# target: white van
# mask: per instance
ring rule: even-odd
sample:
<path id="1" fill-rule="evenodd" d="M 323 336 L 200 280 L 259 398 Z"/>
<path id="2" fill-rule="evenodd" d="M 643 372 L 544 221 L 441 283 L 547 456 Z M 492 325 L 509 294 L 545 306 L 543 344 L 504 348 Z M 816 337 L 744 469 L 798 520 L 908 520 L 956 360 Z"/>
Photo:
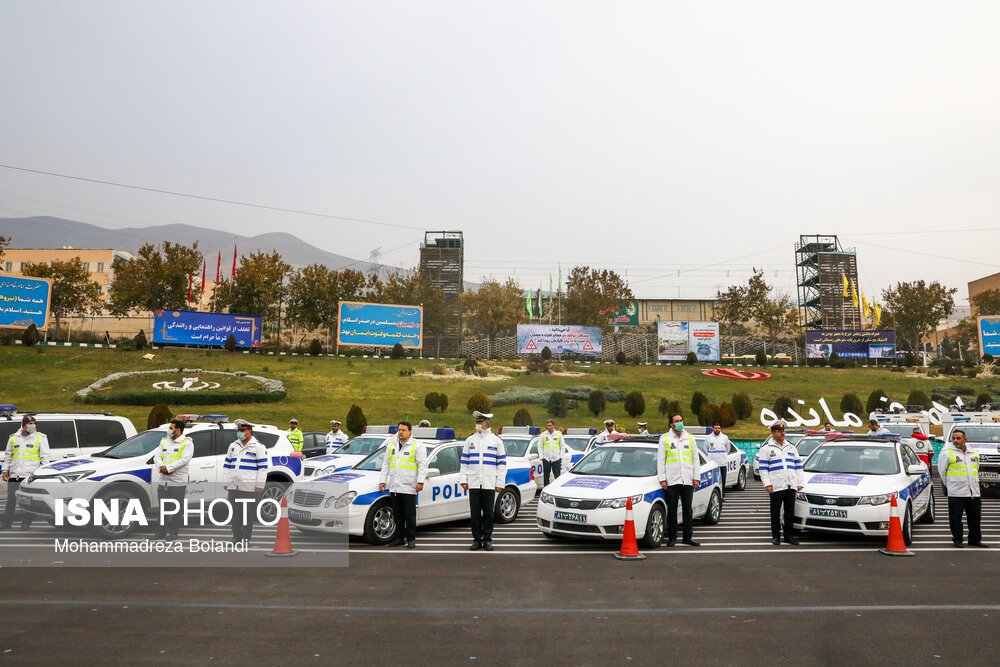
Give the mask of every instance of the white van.
<path id="1" fill-rule="evenodd" d="M 104 450 L 136 434 L 137 430 L 131 421 L 127 418 L 102 412 L 90 413 L 18 412 L 14 405 L 0 405 L 0 447 L 5 447 L 11 435 L 21 427 L 22 416 L 31 415 L 36 419 L 37 431 L 47 436 L 50 448 L 50 458 L 54 460 L 71 457 L 88 456 Z"/>

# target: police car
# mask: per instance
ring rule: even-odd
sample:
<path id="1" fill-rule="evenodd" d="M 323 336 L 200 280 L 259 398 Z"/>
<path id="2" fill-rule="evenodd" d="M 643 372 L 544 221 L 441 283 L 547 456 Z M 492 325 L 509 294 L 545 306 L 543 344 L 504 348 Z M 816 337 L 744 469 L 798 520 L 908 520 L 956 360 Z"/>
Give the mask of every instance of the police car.
<path id="1" fill-rule="evenodd" d="M 380 448 L 351 469 L 294 483 L 287 491 L 289 523 L 305 533 L 337 533 L 363 537 L 371 544 L 384 545 L 395 539 L 397 531 L 388 491 L 378 491 L 381 468 L 386 449 Z M 454 440 L 427 445 L 428 467 L 427 479 L 417 498 L 417 527 L 470 518 L 468 492 L 459 484 L 460 460 L 464 442 Z M 529 467 L 509 458 L 503 491 L 496 496 L 495 519 L 498 523 L 510 523 L 516 519 L 521 506 L 534 498 L 536 486 Z"/>
<path id="2" fill-rule="evenodd" d="M 754 479 L 760 480 L 759 467 L 759 450 L 772 439 L 769 435 L 768 438 L 758 446 L 758 450 L 755 454 L 752 464 L 752 471 Z M 786 432 L 786 441 L 790 442 L 797 445 L 800 440 L 808 433 L 822 433 L 817 431 L 809 431 L 807 432 Z"/>
<path id="3" fill-rule="evenodd" d="M 138 432 L 132 422 L 127 418 L 102 412 L 94 413 L 18 412 L 16 406 L 11 404 L 2 404 L 0 408 L 0 447 L 4 446 L 14 432 L 20 430 L 22 417 L 29 414 L 35 418 L 38 432 L 47 436 L 52 460 L 77 456 L 84 456 L 102 451 L 128 437 L 133 436 Z"/>
<path id="4" fill-rule="evenodd" d="M 935 521 L 935 508 L 930 471 L 908 444 L 897 437 L 879 437 L 857 436 L 830 440 L 820 445 L 804 464 L 804 487 L 796 494 L 795 511 L 795 526 L 799 529 L 885 537 L 888 533 L 891 496 L 897 497 L 905 544 L 911 544 L 913 520 L 929 523 Z"/>
<path id="5" fill-rule="evenodd" d="M 751 464 L 748 455 L 730 442 L 729 450 L 727 457 L 727 481 L 726 488 L 732 488 L 736 490 L 742 490 L 746 488 L 747 479 L 750 475 Z M 697 447 L 708 456 L 707 448 L 705 440 L 708 436 L 701 436 L 695 435 Z"/>
<path id="6" fill-rule="evenodd" d="M 362 435 L 352 439 L 334 453 L 310 458 L 305 464 L 303 476 L 308 478 L 332 474 L 352 467 L 382 447 L 388 438 L 397 432 L 397 426 L 380 425 L 382 426 L 368 426 Z M 416 427 L 412 429 L 412 436 L 425 444 L 455 439 L 453 428 Z"/>
<path id="7" fill-rule="evenodd" d="M 540 455 L 540 427 L 526 426 L 505 426 L 498 429 L 497 434 L 503 442 L 508 463 L 510 465 L 512 457 L 518 466 L 527 466 L 531 468 L 531 476 L 536 482 L 536 487 L 541 488 L 544 478 L 542 461 Z"/>
<path id="8" fill-rule="evenodd" d="M 169 432 L 166 424 L 155 429 L 144 431 L 96 455 L 62 460 L 40 467 L 20 487 L 15 498 L 19 509 L 50 519 L 54 518 L 56 501 L 80 498 L 89 501 L 99 498 L 106 500 L 117 498 L 122 508 L 131 499 L 138 498 L 148 516 L 158 512 L 159 502 L 157 492 L 160 473 L 153 461 L 156 448 Z M 235 427 L 225 415 L 206 415 L 201 417 L 190 415 L 193 423 L 189 423 L 182 434 L 192 440 L 194 451 L 190 464 L 186 498 L 189 502 L 227 497 L 222 482 L 223 465 L 228 448 L 237 439 Z M 294 451 L 283 431 L 273 426 L 254 425 L 253 436 L 265 447 L 270 457 L 263 497 L 279 500 L 289 484 L 300 476 L 303 459 L 293 455 Z M 94 527 L 97 535 L 108 539 L 126 537 L 136 526 L 120 527 L 109 521 Z"/>
<path id="9" fill-rule="evenodd" d="M 625 519 L 626 501 L 632 499 L 636 535 L 646 548 L 658 548 L 665 532 L 666 510 L 665 494 L 657 478 L 657 437 L 626 436 L 593 449 L 573 469 L 545 487 L 537 503 L 536 522 L 542 533 L 550 537 L 561 536 L 621 540 Z M 717 465 L 699 451 L 697 455 L 700 483 L 693 495 L 693 515 L 708 524 L 715 524 L 720 520 L 722 504 L 721 474 Z"/>

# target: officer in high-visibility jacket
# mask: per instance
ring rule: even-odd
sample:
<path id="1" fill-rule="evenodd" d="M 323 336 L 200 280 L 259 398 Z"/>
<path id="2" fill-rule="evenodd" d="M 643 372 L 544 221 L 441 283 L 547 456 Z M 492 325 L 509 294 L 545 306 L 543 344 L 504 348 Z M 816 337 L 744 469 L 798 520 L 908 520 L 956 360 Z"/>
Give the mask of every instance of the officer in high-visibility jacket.
<path id="1" fill-rule="evenodd" d="M 543 466 L 543 485 L 549 485 L 550 473 L 553 479 L 560 477 L 562 459 L 565 453 L 565 445 L 562 432 L 555 429 L 553 420 L 549 419 L 546 423 L 546 429 L 542 433 L 539 440 L 540 454 Z"/>
<path id="2" fill-rule="evenodd" d="M 775 422 L 771 427 L 771 436 L 759 449 L 759 471 L 762 483 L 769 494 L 772 541 L 773 545 L 781 545 L 781 528 L 780 513 L 784 511 L 784 538 L 787 543 L 794 545 L 800 544 L 794 532 L 794 506 L 796 492 L 802 489 L 804 482 L 803 465 L 796 446 L 785 439 L 785 425 L 781 422 Z"/>
<path id="3" fill-rule="evenodd" d="M 302 452 L 303 448 L 304 438 L 302 431 L 298 427 L 298 420 L 293 418 L 289 421 L 290 427 L 286 435 L 295 452 Z"/>
<path id="4" fill-rule="evenodd" d="M 331 427 L 331 431 L 326 434 L 325 439 L 325 449 L 327 454 L 331 454 L 348 442 L 349 437 L 341 428 L 341 422 L 335 419 L 330 421 Z"/>
<path id="5" fill-rule="evenodd" d="M 384 492 L 387 488 L 390 493 L 397 530 L 397 537 L 386 546 L 393 547 L 399 546 L 405 543 L 407 548 L 411 549 L 415 548 L 415 533 L 417 518 L 417 495 L 423 488 L 427 473 L 428 463 L 425 447 L 412 436 L 412 425 L 404 421 L 397 424 L 397 433 L 386 441 L 387 449 L 381 468 L 379 490 Z"/>
<path id="6" fill-rule="evenodd" d="M 676 412 L 670 416 L 670 430 L 659 438 L 657 449 L 657 473 L 660 484 L 665 492 L 667 504 L 667 546 L 672 547 L 676 544 L 677 530 L 677 500 L 681 500 L 683 525 L 683 543 L 692 546 L 701 546 L 693 538 L 693 492 L 698 488 L 700 480 L 697 449 L 694 437 L 684 429 L 683 416 Z"/>
<path id="7" fill-rule="evenodd" d="M 253 435 L 253 424 L 238 418 L 235 422 L 237 429 L 237 439 L 228 448 L 223 467 L 222 481 L 227 493 L 228 502 L 233 510 L 232 531 L 234 544 L 251 540 L 256 507 L 264 490 L 269 460 L 266 449 Z"/>
<path id="8" fill-rule="evenodd" d="M 474 411 L 475 431 L 466 441 L 461 454 L 459 482 L 469 495 L 472 534 L 474 539 L 470 549 L 474 551 L 481 549 L 493 551 L 492 539 L 496 494 L 501 492 L 506 478 L 506 456 L 503 441 L 491 431 L 492 414 Z"/>
<path id="9" fill-rule="evenodd" d="M 968 545 L 985 548 L 990 546 L 982 541 L 981 524 L 981 494 L 978 471 L 979 467 L 979 456 L 976 450 L 968 446 L 965 431 L 961 429 L 953 429 L 950 442 L 944 446 L 938 456 L 938 470 L 948 498 L 949 522 L 954 545 L 960 548 L 964 546 L 962 516 L 964 511 L 967 519 L 969 531 Z"/>
<path id="10" fill-rule="evenodd" d="M 160 480 L 158 486 L 158 495 L 162 508 L 164 499 L 175 500 L 179 505 L 179 511 L 166 514 L 165 525 L 159 526 L 154 539 L 177 539 L 184 511 L 186 487 L 189 479 L 189 465 L 194 453 L 194 445 L 192 439 L 183 435 L 185 424 L 184 420 L 174 419 L 169 424 L 169 437 L 163 438 L 154 455 L 154 463 L 160 472 Z"/>
<path id="11" fill-rule="evenodd" d="M 12 434 L 8 440 L 4 451 L 2 480 L 7 483 L 6 505 L 0 527 L 7 529 L 11 528 L 16 508 L 16 493 L 22 481 L 26 480 L 39 466 L 49 463 L 50 451 L 47 437 L 41 433 L 37 432 L 36 421 L 33 416 L 25 415 L 22 419 L 21 429 Z M 27 530 L 32 520 L 30 513 L 21 523 L 21 530 Z"/>

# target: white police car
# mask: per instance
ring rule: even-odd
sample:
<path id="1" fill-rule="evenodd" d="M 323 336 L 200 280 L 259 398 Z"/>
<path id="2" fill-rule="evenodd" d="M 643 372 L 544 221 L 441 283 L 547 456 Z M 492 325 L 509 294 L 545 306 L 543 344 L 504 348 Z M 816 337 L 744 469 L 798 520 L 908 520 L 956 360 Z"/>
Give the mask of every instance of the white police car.
<path id="1" fill-rule="evenodd" d="M 665 494 L 657 478 L 657 439 L 632 436 L 603 444 L 589 453 L 567 473 L 545 487 L 539 499 L 536 512 L 537 525 L 543 534 L 550 537 L 565 536 L 621 540 L 625 519 L 625 509 L 628 498 L 632 498 L 636 535 L 646 548 L 658 548 L 665 532 L 666 512 Z M 722 504 L 721 474 L 717 465 L 699 451 L 698 456 L 700 483 L 693 495 L 693 515 L 708 524 L 715 524 L 720 520 Z"/>
<path id="2" fill-rule="evenodd" d="M 752 471 L 754 479 L 760 480 L 759 467 L 759 450 L 772 439 L 769 435 L 759 446 L 752 463 Z M 786 441 L 798 445 L 799 441 L 811 433 L 823 433 L 818 431 L 808 431 L 804 432 L 786 432 Z M 806 457 L 800 453 L 800 455 L 804 461 Z"/>
<path id="3" fill-rule="evenodd" d="M 382 545 L 394 540 L 397 531 L 388 491 L 378 491 L 381 468 L 386 449 L 380 448 L 351 469 L 294 483 L 287 491 L 289 523 L 303 532 L 327 532 L 362 536 L 371 544 Z M 460 458 L 464 442 L 450 441 L 427 445 L 428 465 L 427 479 L 417 498 L 417 528 L 427 525 L 470 518 L 468 492 L 459 485 Z M 515 520 L 522 505 L 533 499 L 536 488 L 530 467 L 518 464 L 509 458 L 504 489 L 496 497 L 495 520 L 499 523 L 509 523 Z"/>
<path id="4" fill-rule="evenodd" d="M 154 514 L 159 508 L 158 490 L 159 470 L 153 462 L 154 451 L 168 434 L 167 424 L 155 429 L 144 431 L 96 455 L 62 460 L 41 467 L 19 487 L 16 499 L 19 509 L 50 519 L 54 518 L 56 501 L 80 498 L 89 502 L 99 498 L 109 501 L 117 497 L 122 508 L 131 498 L 139 499 L 147 516 Z M 224 421 L 227 417 L 223 415 L 204 415 L 201 421 L 188 424 L 183 435 L 191 438 L 195 452 L 189 466 L 189 480 L 186 491 L 187 502 L 227 497 L 222 482 L 222 470 L 228 447 L 237 439 L 235 425 Z M 274 426 L 254 425 L 254 437 L 265 446 L 270 457 L 263 497 L 279 500 L 290 483 L 300 476 L 303 459 L 293 456 L 294 451 L 284 432 Z M 111 520 L 93 528 L 98 535 L 105 538 L 121 538 L 134 530 L 135 526 L 117 526 Z"/>
<path id="5" fill-rule="evenodd" d="M 351 468 L 381 448 L 388 439 L 397 432 L 397 426 L 367 426 L 363 434 L 350 440 L 334 453 L 310 458 L 306 461 L 303 476 L 307 478 L 328 475 Z M 425 445 L 442 441 L 454 440 L 455 436 L 453 428 L 417 427 L 412 430 L 412 435 Z"/>
<path id="6" fill-rule="evenodd" d="M 886 536 L 888 532 L 891 497 L 896 494 L 905 544 L 911 544 L 913 520 L 931 523 L 935 520 L 935 508 L 930 471 L 908 444 L 897 437 L 878 437 L 857 436 L 830 440 L 820 445 L 804 464 L 804 487 L 796 494 L 795 511 L 795 526 L 799 529 L 871 536 Z"/>
<path id="7" fill-rule="evenodd" d="M 727 456 L 727 481 L 726 488 L 732 488 L 736 490 L 742 490 L 746 488 L 747 479 L 750 475 L 750 461 L 748 455 L 733 444 L 731 442 Z M 695 437 L 698 448 L 707 455 L 707 447 L 705 443 L 706 436 L 696 435 Z"/>
<path id="8" fill-rule="evenodd" d="M 563 464 L 563 471 L 567 470 L 581 460 L 588 448 L 590 442 L 597 434 L 597 428 L 566 428 L 563 432 L 568 456 L 564 457 Z"/>
<path id="9" fill-rule="evenodd" d="M 540 455 L 540 444 L 539 435 L 541 431 L 540 427 L 524 426 L 505 426 L 498 429 L 497 434 L 504 443 L 505 452 L 509 467 L 512 462 L 518 466 L 526 466 L 531 468 L 531 478 L 535 480 L 537 488 L 541 488 L 544 478 L 542 461 Z"/>

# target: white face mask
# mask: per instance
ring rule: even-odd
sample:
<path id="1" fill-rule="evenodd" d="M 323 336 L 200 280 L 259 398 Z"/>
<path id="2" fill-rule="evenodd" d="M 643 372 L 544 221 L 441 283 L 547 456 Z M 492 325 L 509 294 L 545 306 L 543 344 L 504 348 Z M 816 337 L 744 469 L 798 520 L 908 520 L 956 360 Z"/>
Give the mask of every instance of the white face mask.
<path id="1" fill-rule="evenodd" d="M 31 434 L 35 434 L 36 432 L 36 424 L 32 423 L 28 423 L 25 427 L 26 432 L 30 435 Z"/>
<path id="2" fill-rule="evenodd" d="M 476 432 L 482 432 L 488 429 L 489 427 L 484 423 L 476 423 L 475 428 Z"/>

